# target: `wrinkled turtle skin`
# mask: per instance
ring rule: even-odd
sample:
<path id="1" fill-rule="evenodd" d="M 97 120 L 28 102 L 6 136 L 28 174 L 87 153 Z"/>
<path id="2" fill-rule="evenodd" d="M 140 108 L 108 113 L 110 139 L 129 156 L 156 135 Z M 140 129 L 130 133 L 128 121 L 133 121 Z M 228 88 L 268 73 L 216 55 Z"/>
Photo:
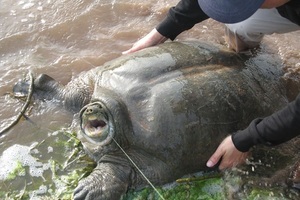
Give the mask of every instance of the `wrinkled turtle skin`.
<path id="1" fill-rule="evenodd" d="M 61 100 L 66 108 L 80 113 L 80 132 L 79 137 L 91 157 L 97 161 L 97 166 L 91 174 L 80 182 L 74 193 L 74 199 L 107 199 L 111 200 L 119 199 L 128 189 L 147 185 L 147 183 L 119 148 L 114 141 L 118 142 L 150 181 L 155 185 L 159 185 L 173 181 L 186 174 L 202 170 L 207 170 L 205 163 L 225 136 L 239 129 L 245 128 L 254 118 L 268 115 L 288 104 L 284 88 L 279 80 L 283 73 L 279 67 L 270 65 L 258 65 L 253 62 L 249 62 L 249 58 L 233 53 L 214 45 L 195 41 L 182 43 L 172 42 L 153 47 L 128 55 L 122 56 L 101 66 L 81 74 L 64 87 L 46 75 L 41 75 L 35 79 L 35 97 L 45 99 L 55 98 Z"/>

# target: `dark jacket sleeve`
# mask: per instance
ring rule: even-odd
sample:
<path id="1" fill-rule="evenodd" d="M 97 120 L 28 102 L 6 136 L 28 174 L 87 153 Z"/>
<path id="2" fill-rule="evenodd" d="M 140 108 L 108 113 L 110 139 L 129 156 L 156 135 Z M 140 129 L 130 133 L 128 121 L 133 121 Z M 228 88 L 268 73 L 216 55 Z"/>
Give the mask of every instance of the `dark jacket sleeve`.
<path id="1" fill-rule="evenodd" d="M 300 1 L 298 0 L 290 0 L 290 1 L 283 5 L 277 8 L 277 9 L 281 16 L 282 16 L 288 19 L 292 22 L 298 25 L 300 25 Z"/>
<path id="2" fill-rule="evenodd" d="M 157 31 L 164 36 L 172 40 L 174 40 L 180 33 L 193 27 L 195 24 L 200 22 L 206 19 L 208 19 L 208 17 L 202 10 L 199 5 L 197 0 L 182 0 L 174 7 L 170 8 L 168 14 L 164 20 L 156 27 Z"/>
<path id="3" fill-rule="evenodd" d="M 239 151 L 246 152 L 253 146 L 257 144 L 263 144 L 271 146 L 280 144 L 285 142 L 295 137 L 300 134 L 300 93 L 296 99 L 296 100 L 290 103 L 284 108 L 265 118 L 261 119 L 257 119 L 253 120 L 247 128 L 241 131 L 236 132 L 232 135 L 232 139 L 235 146 Z"/>

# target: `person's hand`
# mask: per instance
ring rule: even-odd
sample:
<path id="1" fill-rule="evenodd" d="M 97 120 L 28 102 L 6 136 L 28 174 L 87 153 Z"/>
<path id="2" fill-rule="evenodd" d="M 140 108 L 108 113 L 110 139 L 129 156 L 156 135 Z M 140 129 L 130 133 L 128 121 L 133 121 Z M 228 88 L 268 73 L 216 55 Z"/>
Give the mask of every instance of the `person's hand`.
<path id="1" fill-rule="evenodd" d="M 127 54 L 143 49 L 147 47 L 154 46 L 164 42 L 168 39 L 162 35 L 155 29 L 154 29 L 144 37 L 135 43 L 129 50 L 122 52 L 122 54 Z"/>
<path id="2" fill-rule="evenodd" d="M 244 163 L 248 155 L 248 152 L 244 153 L 245 152 L 241 152 L 234 146 L 231 135 L 225 138 L 214 153 L 209 159 L 206 165 L 208 166 L 206 167 L 212 167 L 216 165 L 222 157 L 222 159 L 218 169 L 222 170 L 228 168 L 234 167 L 240 164 Z"/>

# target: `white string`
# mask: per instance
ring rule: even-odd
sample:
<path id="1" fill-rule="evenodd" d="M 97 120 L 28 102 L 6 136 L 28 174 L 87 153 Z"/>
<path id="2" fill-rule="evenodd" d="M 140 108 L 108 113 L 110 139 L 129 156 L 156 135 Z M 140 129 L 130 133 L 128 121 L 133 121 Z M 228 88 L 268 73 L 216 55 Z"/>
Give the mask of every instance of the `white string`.
<path id="1" fill-rule="evenodd" d="M 126 156 L 134 166 L 141 174 L 150 185 L 155 191 L 159 196 L 161 199 L 165 200 L 163 196 L 160 193 L 150 181 L 139 168 L 135 163 L 123 149 L 117 142 L 114 138 L 112 138 L 113 140 L 121 150 Z"/>

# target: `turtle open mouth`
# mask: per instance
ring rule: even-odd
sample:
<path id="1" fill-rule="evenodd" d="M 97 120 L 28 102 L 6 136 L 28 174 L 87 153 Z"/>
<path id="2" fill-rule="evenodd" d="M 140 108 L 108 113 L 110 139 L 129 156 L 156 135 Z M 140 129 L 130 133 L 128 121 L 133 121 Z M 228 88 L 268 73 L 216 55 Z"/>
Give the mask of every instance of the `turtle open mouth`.
<path id="1" fill-rule="evenodd" d="M 100 137 L 104 135 L 108 128 L 108 127 L 107 123 L 105 119 L 98 119 L 94 117 L 89 117 L 89 119 L 85 121 L 85 124 L 83 124 L 84 133 L 90 137 Z"/>
<path id="2" fill-rule="evenodd" d="M 106 143 L 111 141 L 111 137 L 112 138 L 114 133 L 111 118 L 109 114 L 109 112 L 104 105 L 98 102 L 94 102 L 90 104 L 89 104 L 82 108 L 80 112 L 80 118 L 81 122 L 80 124 L 82 137 L 83 135 L 88 141 L 92 143 L 105 145 Z"/>
<path id="3" fill-rule="evenodd" d="M 96 128 L 96 129 L 105 127 L 107 125 L 105 121 L 101 120 L 96 120 L 98 119 L 89 121 L 90 126 Z"/>

